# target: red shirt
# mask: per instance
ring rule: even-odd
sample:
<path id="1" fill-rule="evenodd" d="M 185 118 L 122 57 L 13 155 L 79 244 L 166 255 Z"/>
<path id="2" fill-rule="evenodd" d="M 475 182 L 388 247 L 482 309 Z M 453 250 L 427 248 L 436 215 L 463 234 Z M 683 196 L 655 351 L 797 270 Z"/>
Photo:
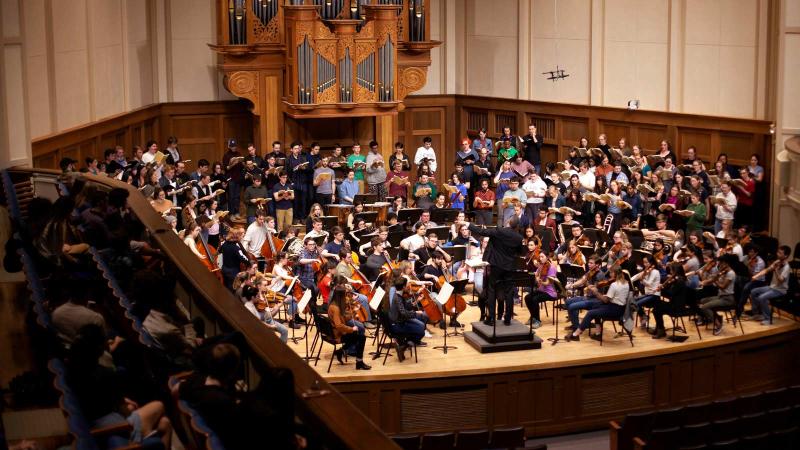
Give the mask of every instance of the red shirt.
<path id="1" fill-rule="evenodd" d="M 331 284 L 332 278 L 329 273 L 322 278 L 318 284 L 318 288 L 324 304 L 328 304 L 330 296 L 331 290 Z"/>
<path id="2" fill-rule="evenodd" d="M 737 203 L 740 205 L 748 206 L 752 206 L 754 201 L 753 196 L 755 192 L 755 180 L 751 179 L 746 182 L 746 186 L 744 188 L 737 186 L 735 187 L 736 191 Z M 750 193 L 750 196 L 746 195 L 744 192 Z"/>
<path id="3" fill-rule="evenodd" d="M 495 194 L 492 190 L 488 189 L 486 191 L 480 190 L 476 191 L 474 195 L 476 199 L 479 199 L 485 201 L 491 201 L 495 200 Z M 490 210 L 494 207 L 481 205 L 475 209 L 484 210 Z"/>

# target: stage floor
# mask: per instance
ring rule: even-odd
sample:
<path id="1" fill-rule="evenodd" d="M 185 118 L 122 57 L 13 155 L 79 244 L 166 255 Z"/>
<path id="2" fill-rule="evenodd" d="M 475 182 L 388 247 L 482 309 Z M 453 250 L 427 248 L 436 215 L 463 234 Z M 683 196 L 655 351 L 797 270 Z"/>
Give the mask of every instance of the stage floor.
<path id="1" fill-rule="evenodd" d="M 753 321 L 743 321 L 745 335 L 730 323 L 726 323 L 720 335 L 714 337 L 710 328 L 700 327 L 703 340 L 699 340 L 694 325 L 684 318 L 688 331 L 688 339 L 681 343 L 660 339 L 654 339 L 641 328 L 634 330 L 634 348 L 625 335 L 616 338 L 612 325 L 608 322 L 605 327 L 603 346 L 597 341 L 588 338 L 588 333 L 584 333 L 578 342 L 567 342 L 563 340 L 564 328 L 567 324 L 565 311 L 559 311 L 558 336 L 563 339 L 554 346 L 546 338 L 554 337 L 557 331 L 551 320 L 542 309 L 541 314 L 543 325 L 534 332 L 544 340 L 541 349 L 481 354 L 467 343 L 462 336 L 447 338 L 447 344 L 457 346 L 446 353 L 432 347 L 444 344 L 443 331 L 437 327 L 427 326 L 433 337 L 424 339 L 429 345 L 418 349 L 418 364 L 407 352 L 407 358 L 402 363 L 392 354 L 382 366 L 383 356 L 376 361 L 366 353 L 376 351 L 372 339 L 368 337 L 364 361 L 373 366 L 371 371 L 355 371 L 355 359 L 351 357 L 344 366 L 334 361 L 330 373 L 326 372 L 332 353 L 332 346 L 326 343 L 315 369 L 331 383 L 342 383 L 414 378 L 418 379 L 450 377 L 467 375 L 499 373 L 588 365 L 648 357 L 724 345 L 800 329 L 800 324 L 785 314 L 780 319 L 776 314 L 773 325 L 765 326 Z M 459 322 L 465 325 L 464 331 L 471 331 L 471 322 L 479 320 L 478 307 L 468 307 L 459 318 Z M 515 309 L 517 319 L 524 324 L 530 316 L 526 307 L 517 305 Z M 289 346 L 301 356 L 305 355 L 305 341 L 301 340 L 296 345 L 289 341 Z M 669 318 L 665 318 L 666 327 L 672 326 Z M 504 327 L 500 321 L 497 327 Z M 548 313 L 552 312 L 548 303 Z"/>

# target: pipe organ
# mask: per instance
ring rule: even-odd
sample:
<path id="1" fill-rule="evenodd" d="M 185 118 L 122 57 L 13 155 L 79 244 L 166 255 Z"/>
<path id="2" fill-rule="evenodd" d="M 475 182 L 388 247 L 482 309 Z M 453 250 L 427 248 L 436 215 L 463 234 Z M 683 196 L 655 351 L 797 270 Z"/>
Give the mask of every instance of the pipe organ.
<path id="1" fill-rule="evenodd" d="M 232 93 L 253 103 L 251 110 L 258 118 L 260 146 L 265 147 L 269 139 L 278 139 L 282 136 L 284 116 L 296 119 L 326 117 L 396 115 L 405 96 L 423 87 L 430 62 L 430 51 L 442 43 L 428 40 L 430 25 L 428 18 L 429 0 L 218 0 L 218 15 L 217 42 L 208 46 L 220 56 L 219 70 L 225 75 L 225 86 Z"/>

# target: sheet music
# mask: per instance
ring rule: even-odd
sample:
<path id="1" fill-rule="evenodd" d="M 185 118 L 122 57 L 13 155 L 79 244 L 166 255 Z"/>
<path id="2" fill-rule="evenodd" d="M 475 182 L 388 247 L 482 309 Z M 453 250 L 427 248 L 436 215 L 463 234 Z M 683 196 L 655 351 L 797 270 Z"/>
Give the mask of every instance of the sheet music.
<path id="1" fill-rule="evenodd" d="M 298 302 L 297 311 L 304 311 L 308 304 L 311 298 L 311 291 L 310 289 L 306 289 L 303 295 L 299 301 Z"/>
<path id="2" fill-rule="evenodd" d="M 439 292 L 436 297 L 437 302 L 438 302 L 442 305 L 444 305 L 449 297 L 453 294 L 454 288 L 450 283 L 445 282 L 441 288 Z"/>
<path id="3" fill-rule="evenodd" d="M 370 308 L 377 311 L 379 306 L 385 295 L 385 291 L 381 287 L 377 287 L 374 292 L 372 298 L 369 303 Z"/>

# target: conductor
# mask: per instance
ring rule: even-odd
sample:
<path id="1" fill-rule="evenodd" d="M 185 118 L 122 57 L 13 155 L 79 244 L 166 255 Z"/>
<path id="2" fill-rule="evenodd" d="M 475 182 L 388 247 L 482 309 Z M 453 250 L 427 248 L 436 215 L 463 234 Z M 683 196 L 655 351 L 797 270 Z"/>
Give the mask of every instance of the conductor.
<path id="1" fill-rule="evenodd" d="M 489 263 L 485 270 L 488 313 L 483 323 L 493 327 L 496 315 L 496 301 L 505 301 L 504 325 L 510 325 L 513 314 L 513 283 L 501 284 L 514 272 L 518 257 L 524 252 L 523 237 L 519 231 L 519 217 L 513 214 L 505 223 L 506 227 L 494 229 L 484 229 L 469 222 L 469 231 L 475 235 L 489 238 L 489 243 L 483 255 L 483 260 Z M 498 290 L 501 295 L 498 297 Z M 467 223 L 463 222 L 459 226 Z"/>

